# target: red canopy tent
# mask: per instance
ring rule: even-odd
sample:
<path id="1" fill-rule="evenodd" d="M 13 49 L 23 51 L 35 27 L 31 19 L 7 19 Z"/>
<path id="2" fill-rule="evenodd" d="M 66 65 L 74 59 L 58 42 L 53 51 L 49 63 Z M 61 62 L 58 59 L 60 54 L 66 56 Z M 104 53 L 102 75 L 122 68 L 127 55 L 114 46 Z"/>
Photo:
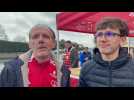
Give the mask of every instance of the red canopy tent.
<path id="1" fill-rule="evenodd" d="M 58 14 L 57 15 L 57 29 L 60 30 L 70 31 L 81 32 L 88 33 L 92 34 L 95 33 L 95 26 L 96 22 L 98 22 L 101 18 L 108 17 L 117 17 L 122 19 L 126 21 L 128 24 L 130 31 L 129 37 L 130 36 L 134 37 L 134 12 L 63 12 Z"/>
<path id="2" fill-rule="evenodd" d="M 134 37 L 134 12 L 61 12 L 63 13 L 58 13 L 56 17 L 57 30 L 71 31 L 80 32 L 91 34 L 94 34 L 95 32 L 95 25 L 101 18 L 108 17 L 117 17 L 122 19 L 126 21 L 128 24 L 130 31 L 129 37 Z M 59 46 L 59 42 L 57 42 L 57 50 L 59 50 Z M 57 53 L 57 57 L 59 60 L 59 51 Z M 58 34 L 58 41 L 59 39 L 59 32 Z M 128 50 L 129 52 L 129 49 Z M 59 70 L 60 72 L 60 69 Z"/>
<path id="3" fill-rule="evenodd" d="M 81 32 L 90 34 L 94 34 L 95 32 L 95 24 L 101 19 L 105 17 L 117 17 L 121 19 L 122 19 L 127 22 L 130 32 L 129 30 L 129 37 L 134 37 L 134 12 L 61 12 L 63 13 L 58 13 L 56 17 L 57 30 L 73 31 L 77 32 Z M 128 45 L 129 43 L 129 38 L 128 40 Z M 57 46 L 58 48 L 58 44 L 57 42 Z M 59 38 L 59 33 L 58 36 Z"/>

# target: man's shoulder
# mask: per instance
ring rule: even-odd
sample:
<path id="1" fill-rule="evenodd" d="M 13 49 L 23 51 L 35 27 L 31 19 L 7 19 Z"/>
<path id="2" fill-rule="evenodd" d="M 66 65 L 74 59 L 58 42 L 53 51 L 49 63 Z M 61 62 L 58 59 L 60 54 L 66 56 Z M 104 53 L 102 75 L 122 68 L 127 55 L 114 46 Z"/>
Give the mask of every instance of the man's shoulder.
<path id="1" fill-rule="evenodd" d="M 74 47 L 73 47 L 69 50 L 72 52 L 77 52 L 77 49 Z"/>
<path id="2" fill-rule="evenodd" d="M 132 58 L 131 61 L 134 65 L 134 58 Z"/>
<path id="3" fill-rule="evenodd" d="M 134 58 L 131 58 L 129 61 L 128 66 L 132 68 L 134 71 L 134 66 L 133 68 L 134 64 Z"/>
<path id="4" fill-rule="evenodd" d="M 5 62 L 6 63 L 10 64 L 14 64 L 16 62 L 20 61 L 19 57 L 17 57 L 12 59 L 11 59 Z"/>
<path id="5" fill-rule="evenodd" d="M 96 62 L 93 60 L 89 60 L 91 61 L 88 61 L 84 63 L 82 68 L 81 71 L 86 74 L 88 72 L 93 68 L 95 68 Z"/>
<path id="6" fill-rule="evenodd" d="M 5 68 L 10 69 L 16 69 L 17 67 L 18 66 L 23 64 L 22 60 L 20 59 L 18 58 L 20 57 L 15 57 L 17 58 L 14 58 L 5 62 L 4 63 Z"/>

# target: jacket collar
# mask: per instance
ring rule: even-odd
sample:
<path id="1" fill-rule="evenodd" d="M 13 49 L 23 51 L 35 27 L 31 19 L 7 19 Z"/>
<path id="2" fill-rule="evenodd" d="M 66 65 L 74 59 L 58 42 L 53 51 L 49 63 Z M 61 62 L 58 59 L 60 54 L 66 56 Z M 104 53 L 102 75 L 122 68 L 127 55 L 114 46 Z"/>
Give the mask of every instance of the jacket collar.
<path id="1" fill-rule="evenodd" d="M 108 61 L 104 61 L 101 56 L 100 53 L 97 53 L 94 57 L 95 61 L 103 67 L 111 67 L 111 69 L 117 69 L 121 67 L 127 63 L 129 61 L 130 57 L 129 56 L 126 48 L 120 48 L 119 53 L 119 57 L 114 60 L 110 62 Z"/>
<path id="2" fill-rule="evenodd" d="M 28 61 L 31 59 L 32 55 L 32 50 L 29 50 L 29 51 L 19 56 L 19 57 L 23 63 L 21 67 L 21 71 L 23 80 L 23 83 L 24 87 L 28 87 L 29 82 L 28 77 L 28 71 L 29 73 L 28 65 Z"/>

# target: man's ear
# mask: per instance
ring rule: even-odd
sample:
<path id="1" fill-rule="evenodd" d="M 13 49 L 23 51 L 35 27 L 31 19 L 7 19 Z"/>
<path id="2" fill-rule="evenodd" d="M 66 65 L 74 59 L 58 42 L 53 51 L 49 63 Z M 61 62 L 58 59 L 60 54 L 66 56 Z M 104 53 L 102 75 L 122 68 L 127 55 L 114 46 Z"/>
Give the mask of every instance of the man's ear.
<path id="1" fill-rule="evenodd" d="M 96 37 L 94 37 L 94 42 L 96 45 Z"/>
<path id="2" fill-rule="evenodd" d="M 57 48 L 57 41 L 55 39 L 52 46 L 53 51 L 54 50 Z"/>
<path id="3" fill-rule="evenodd" d="M 32 49 L 32 43 L 29 39 L 29 48 Z"/>
<path id="4" fill-rule="evenodd" d="M 127 44 L 127 38 L 125 37 L 121 37 L 121 40 L 120 45 L 123 46 Z"/>

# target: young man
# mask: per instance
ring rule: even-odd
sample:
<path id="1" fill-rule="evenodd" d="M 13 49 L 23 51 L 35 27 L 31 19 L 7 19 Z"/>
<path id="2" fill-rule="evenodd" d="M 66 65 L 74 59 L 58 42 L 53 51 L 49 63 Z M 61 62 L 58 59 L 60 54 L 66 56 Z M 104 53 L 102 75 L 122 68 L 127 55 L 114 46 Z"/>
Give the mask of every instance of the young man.
<path id="1" fill-rule="evenodd" d="M 55 49 L 55 34 L 53 30 L 47 26 L 43 24 L 39 24 L 37 25 L 36 25 L 30 30 L 29 35 L 29 45 L 30 49 L 27 53 L 23 54 L 16 58 L 10 61 L 5 63 L 5 66 L 1 73 L 0 80 L 0 86 L 3 87 L 56 87 L 57 85 L 57 76 L 56 65 L 51 52 L 54 47 Z"/>
<path id="2" fill-rule="evenodd" d="M 81 71 L 80 76 L 79 86 L 82 87 L 129 87 L 134 86 L 134 62 L 130 56 L 129 55 L 126 48 L 122 48 L 121 46 L 126 40 L 126 36 L 128 35 L 129 31 L 128 27 L 126 23 L 120 19 L 116 18 L 105 18 L 98 22 L 98 23 L 96 27 L 96 35 L 95 33 L 96 44 L 99 50 L 99 52 L 95 54 L 93 60 L 88 63 L 85 64 Z"/>

